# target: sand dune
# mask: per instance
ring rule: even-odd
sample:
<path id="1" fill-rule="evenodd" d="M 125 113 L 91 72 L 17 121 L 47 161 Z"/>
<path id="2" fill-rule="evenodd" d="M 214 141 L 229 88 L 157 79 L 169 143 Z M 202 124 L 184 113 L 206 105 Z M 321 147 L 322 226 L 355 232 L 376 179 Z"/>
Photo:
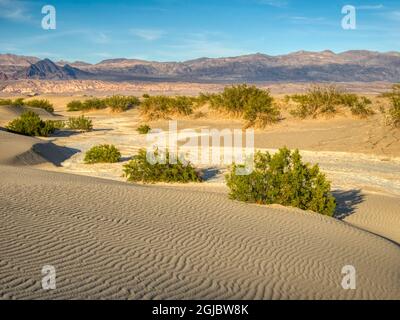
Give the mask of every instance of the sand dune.
<path id="1" fill-rule="evenodd" d="M 201 299 L 205 298 L 238 299 L 400 299 L 400 249 L 398 245 L 381 237 L 338 220 L 294 209 L 249 205 L 231 201 L 222 193 L 151 186 L 141 186 L 88 177 L 43 171 L 29 166 L 9 166 L 15 163 L 0 148 L 0 177 L 0 298 L 74 298 Z M 49 292 L 41 289 L 41 267 L 47 264 L 55 265 L 57 272 L 57 289 Z M 18 152 L 27 152 L 37 142 L 27 138 L 8 134 L 2 136 L 0 146 L 7 142 L 19 146 L 13 152 L 13 159 L 18 158 Z M 357 271 L 357 289 L 348 291 L 341 288 L 342 275 L 341 270 L 344 265 L 354 265 Z"/>
<path id="2" fill-rule="evenodd" d="M 49 112 L 45 110 L 40 108 L 36 108 L 25 106 L 0 106 L 0 119 L 2 122 L 5 121 L 10 121 L 18 117 L 23 113 L 27 111 L 32 111 L 34 112 L 42 118 L 45 119 L 54 119 L 57 117 L 56 116 Z"/>

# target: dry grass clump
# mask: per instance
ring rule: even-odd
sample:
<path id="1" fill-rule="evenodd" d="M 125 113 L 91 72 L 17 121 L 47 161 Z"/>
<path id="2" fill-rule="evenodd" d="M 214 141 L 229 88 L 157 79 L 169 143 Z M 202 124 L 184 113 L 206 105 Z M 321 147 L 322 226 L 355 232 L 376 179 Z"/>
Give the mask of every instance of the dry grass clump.
<path id="1" fill-rule="evenodd" d="M 320 115 L 334 115 L 338 113 L 340 107 L 347 107 L 353 115 L 364 118 L 374 114 L 374 111 L 371 109 L 372 101 L 364 96 L 361 97 L 355 94 L 344 92 L 335 86 L 312 86 L 306 94 L 299 94 L 290 96 L 286 96 L 286 102 L 292 101 L 296 103 L 296 108 L 290 112 L 293 116 L 305 119 L 309 117 L 315 118 Z"/>

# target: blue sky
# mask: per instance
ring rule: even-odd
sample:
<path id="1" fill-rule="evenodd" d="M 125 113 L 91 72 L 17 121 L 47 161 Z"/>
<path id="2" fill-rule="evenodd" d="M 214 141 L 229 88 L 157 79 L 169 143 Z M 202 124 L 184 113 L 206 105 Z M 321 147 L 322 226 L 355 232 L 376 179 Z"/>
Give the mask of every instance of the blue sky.
<path id="1" fill-rule="evenodd" d="M 162 61 L 180 61 L 202 57 L 225 57 L 259 52 L 274 55 L 287 53 L 300 50 L 317 51 L 328 49 L 338 52 L 354 49 L 364 49 L 380 51 L 400 51 L 400 0 L 347 0 L 343 1 L 335 0 L 326 1 L 304 0 L 151 0 L 144 1 L 126 0 L 88 0 L 84 1 L 72 0 L 23 1 L 15 0 L 0 0 L 0 53 L 11 53 L 44 57 L 56 60 L 64 59 L 71 61 L 80 60 L 94 63 L 105 59 L 123 57 Z M 357 30 L 342 30 L 341 25 L 342 14 L 341 10 L 344 5 L 354 5 L 357 9 Z M 57 30 L 42 30 L 41 25 L 42 15 L 41 8 L 47 4 L 53 5 L 56 9 L 57 17 Z"/>

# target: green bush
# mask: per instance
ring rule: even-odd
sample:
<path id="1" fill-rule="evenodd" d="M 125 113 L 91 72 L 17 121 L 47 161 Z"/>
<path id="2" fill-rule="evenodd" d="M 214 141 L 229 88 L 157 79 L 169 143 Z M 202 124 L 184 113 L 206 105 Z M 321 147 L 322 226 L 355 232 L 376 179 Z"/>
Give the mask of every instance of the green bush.
<path id="1" fill-rule="evenodd" d="M 65 128 L 66 125 L 65 121 L 61 120 L 48 120 L 52 122 L 54 127 L 58 130 Z"/>
<path id="2" fill-rule="evenodd" d="M 10 99 L 0 99 L 0 105 L 4 106 L 9 105 L 13 105 L 13 101 Z"/>
<path id="3" fill-rule="evenodd" d="M 38 115 L 32 111 L 28 111 L 23 113 L 19 118 L 15 119 L 6 126 L 6 129 L 11 132 L 17 133 L 29 136 L 47 136 L 55 131 L 56 129 L 52 121 L 42 121 Z"/>
<path id="4" fill-rule="evenodd" d="M 248 86 L 245 84 L 237 86 L 226 87 L 222 93 L 218 94 L 200 94 L 198 101 L 200 105 L 208 102 L 211 108 L 220 112 L 226 113 L 235 117 L 242 117 L 246 122 L 247 127 L 253 126 L 260 127 L 264 127 L 269 124 L 279 121 L 280 117 L 280 111 L 274 103 L 274 101 L 269 91 L 260 89 L 255 86 Z"/>
<path id="5" fill-rule="evenodd" d="M 105 145 L 100 145 L 92 147 L 91 149 L 86 152 L 85 156 L 84 161 L 87 164 L 102 163 L 114 163 L 119 162 L 121 158 L 121 154 L 117 148 L 113 145 L 103 144 Z"/>
<path id="6" fill-rule="evenodd" d="M 275 154 L 271 156 L 268 152 L 264 153 L 259 152 L 255 155 L 253 172 L 248 175 L 238 175 L 235 170 L 241 166 L 232 166 L 230 173 L 226 176 L 227 184 L 230 190 L 230 198 L 246 202 L 262 204 L 278 204 L 295 207 L 305 210 L 309 210 L 330 216 L 334 214 L 336 206 L 336 199 L 331 195 L 330 183 L 326 178 L 324 174 L 320 172 L 318 165 L 312 166 L 303 163 L 298 150 L 292 152 L 286 148 L 282 148 Z"/>
<path id="7" fill-rule="evenodd" d="M 107 107 L 104 99 L 94 98 L 86 100 L 83 103 L 82 110 L 84 111 L 95 110 L 99 110 L 104 109 Z"/>
<path id="8" fill-rule="evenodd" d="M 116 95 L 105 99 L 105 103 L 107 107 L 111 108 L 112 111 L 116 112 L 120 112 L 125 111 L 136 106 L 140 104 L 140 102 L 138 98 L 134 96 L 122 96 Z"/>
<path id="9" fill-rule="evenodd" d="M 400 84 L 398 84 L 393 86 L 393 90 L 390 100 L 391 98 L 391 106 L 389 110 L 390 123 L 395 127 L 399 128 L 400 126 Z"/>
<path id="10" fill-rule="evenodd" d="M 373 104 L 371 100 L 365 97 L 360 97 L 362 98 L 357 97 L 356 101 L 350 105 L 347 105 L 350 109 L 353 115 L 358 116 L 362 118 L 365 118 L 374 114 L 376 113 L 371 109 L 370 105 Z"/>
<path id="11" fill-rule="evenodd" d="M 12 103 L 13 106 L 23 106 L 24 104 L 24 99 L 22 98 L 19 98 L 15 99 Z"/>
<path id="12" fill-rule="evenodd" d="M 373 103 L 367 97 L 360 97 L 355 94 L 347 93 L 343 92 L 334 86 L 313 86 L 306 94 L 294 95 L 290 97 L 286 97 L 286 101 L 293 100 L 297 105 L 296 109 L 291 111 L 291 114 L 296 117 L 304 118 L 311 117 L 315 118 L 319 115 L 329 114 L 332 115 L 337 113 L 339 107 L 347 107 L 352 113 L 354 115 L 362 117 L 367 117 L 374 114 L 374 113 L 370 106 Z"/>
<path id="13" fill-rule="evenodd" d="M 183 96 L 174 97 L 162 96 L 152 96 L 145 99 L 140 105 L 140 111 L 142 116 L 149 120 L 167 119 L 171 116 L 187 116 L 193 113 L 193 110 L 195 106 L 196 98 L 189 97 Z"/>
<path id="14" fill-rule="evenodd" d="M 77 100 L 73 100 L 67 104 L 67 111 L 82 111 L 83 109 L 83 103 L 81 101 Z"/>
<path id="15" fill-rule="evenodd" d="M 165 153 L 165 163 L 160 163 L 152 164 L 147 161 L 146 149 L 141 149 L 136 156 L 134 156 L 130 162 L 124 165 L 124 175 L 128 181 L 150 183 L 163 182 L 172 183 L 177 182 L 181 183 L 196 182 L 201 182 L 201 178 L 199 175 L 189 162 L 186 166 L 178 158 L 175 164 L 169 164 L 171 156 L 168 150 Z M 156 157 L 162 154 L 156 150 L 155 155 Z"/>
<path id="16" fill-rule="evenodd" d="M 112 111 L 116 112 L 120 112 L 125 111 L 135 106 L 139 105 L 140 102 L 138 98 L 134 96 L 124 96 L 117 95 L 103 99 L 97 98 L 93 98 L 86 100 L 82 102 L 78 100 L 74 100 L 67 104 L 67 111 L 79 111 L 100 110 L 109 107 Z"/>
<path id="17" fill-rule="evenodd" d="M 93 129 L 92 120 L 86 118 L 82 115 L 83 116 L 75 117 L 70 117 L 66 124 L 68 128 L 73 130 L 90 131 Z"/>
<path id="18" fill-rule="evenodd" d="M 150 132 L 151 131 L 151 127 L 149 125 L 145 124 L 140 126 L 137 128 L 137 130 L 139 133 L 140 134 L 146 134 Z"/>
<path id="19" fill-rule="evenodd" d="M 142 97 L 146 99 L 146 98 L 150 98 L 150 95 L 148 94 L 143 94 Z"/>
<path id="20" fill-rule="evenodd" d="M 54 113 L 54 108 L 52 104 L 47 100 L 32 100 L 28 101 L 24 101 L 23 104 L 30 107 L 36 108 L 40 108 L 52 113 L 53 111 Z"/>

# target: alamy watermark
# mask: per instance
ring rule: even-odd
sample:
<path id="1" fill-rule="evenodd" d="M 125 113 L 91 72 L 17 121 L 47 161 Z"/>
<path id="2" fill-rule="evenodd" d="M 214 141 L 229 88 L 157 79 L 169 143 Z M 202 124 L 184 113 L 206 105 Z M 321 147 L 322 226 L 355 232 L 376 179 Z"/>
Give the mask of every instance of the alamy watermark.
<path id="1" fill-rule="evenodd" d="M 354 6 L 350 5 L 344 5 L 342 9 L 342 14 L 346 15 L 342 18 L 341 25 L 344 30 L 355 30 L 357 27 L 357 22 L 356 9 Z"/>
<path id="2" fill-rule="evenodd" d="M 45 15 L 42 19 L 41 23 L 42 29 L 47 30 L 55 30 L 56 28 L 56 10 L 54 6 L 52 5 L 45 5 L 44 7 L 43 5 L 41 12 Z"/>
<path id="3" fill-rule="evenodd" d="M 153 129 L 146 137 L 146 142 L 147 160 L 150 164 L 165 163 L 175 164 L 179 161 L 185 164 L 190 163 L 195 165 L 212 166 L 228 166 L 232 164 L 236 164 L 236 174 L 241 175 L 248 175 L 253 171 L 254 153 L 254 129 L 224 129 L 220 130 L 216 129 L 202 129 L 198 131 L 191 129 L 178 130 L 177 125 L 177 121 L 169 121 L 169 130 Z M 166 156 L 167 152 L 169 156 Z"/>
<path id="4" fill-rule="evenodd" d="M 42 289 L 45 290 L 52 290 L 56 289 L 56 270 L 54 266 L 50 265 L 45 265 L 44 267 L 43 265 L 41 272 L 43 276 L 42 279 Z"/>

